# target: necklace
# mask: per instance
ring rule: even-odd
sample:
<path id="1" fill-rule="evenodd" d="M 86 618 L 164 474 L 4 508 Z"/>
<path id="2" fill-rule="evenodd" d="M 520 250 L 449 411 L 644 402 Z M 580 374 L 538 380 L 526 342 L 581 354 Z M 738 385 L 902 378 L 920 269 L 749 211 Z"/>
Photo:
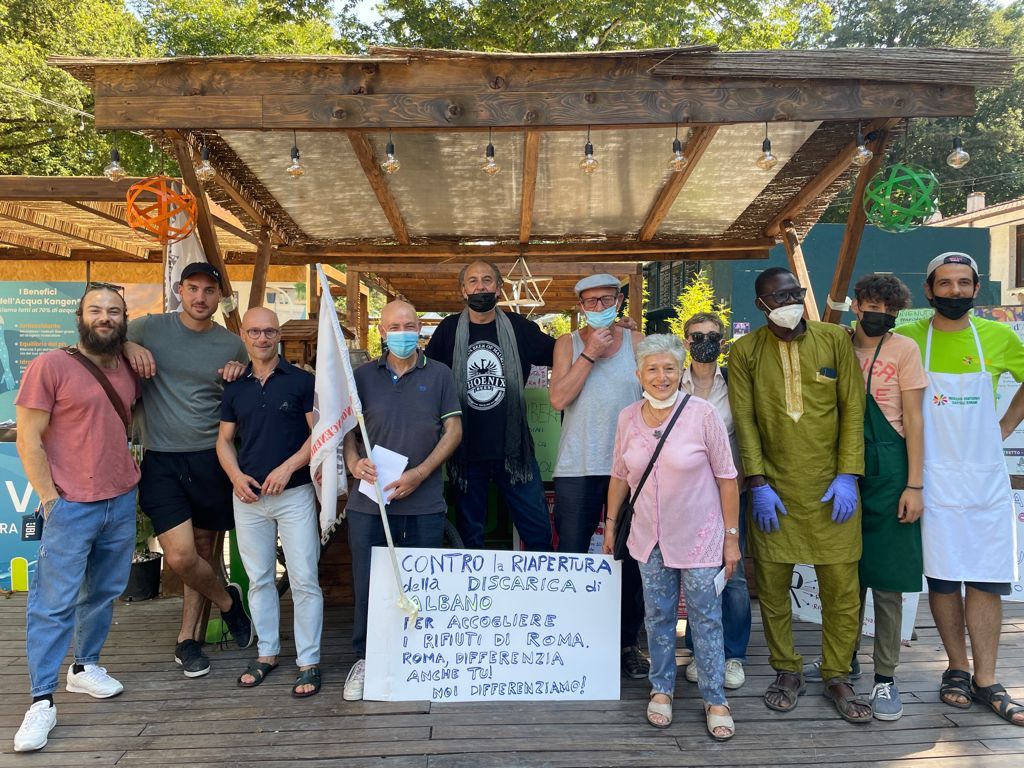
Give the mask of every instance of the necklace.
<path id="1" fill-rule="evenodd" d="M 660 439 L 662 435 L 661 427 L 667 419 L 672 410 L 672 408 L 664 409 L 665 415 L 659 418 L 657 413 L 646 401 L 642 407 L 642 415 L 646 425 L 653 428 L 653 433 L 654 437 Z M 658 422 L 652 426 L 650 423 L 652 421 Z"/>

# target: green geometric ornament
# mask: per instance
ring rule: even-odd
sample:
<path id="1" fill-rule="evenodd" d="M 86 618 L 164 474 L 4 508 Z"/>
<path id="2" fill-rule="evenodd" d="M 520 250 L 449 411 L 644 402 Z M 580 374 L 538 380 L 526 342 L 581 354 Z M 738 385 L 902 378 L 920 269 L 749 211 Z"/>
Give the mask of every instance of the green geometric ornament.
<path id="1" fill-rule="evenodd" d="M 906 163 L 895 163 L 884 168 L 869 181 L 864 194 L 863 202 L 867 221 L 888 232 L 901 233 L 924 224 L 938 209 L 939 182 L 932 172 L 922 167 Z"/>

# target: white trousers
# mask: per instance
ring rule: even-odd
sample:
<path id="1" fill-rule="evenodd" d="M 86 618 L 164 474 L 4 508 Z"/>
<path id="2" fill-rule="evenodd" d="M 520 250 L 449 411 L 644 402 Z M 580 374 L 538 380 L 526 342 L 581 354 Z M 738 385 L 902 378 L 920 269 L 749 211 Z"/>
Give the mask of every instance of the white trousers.
<path id="1" fill-rule="evenodd" d="M 280 651 L 280 606 L 275 582 L 276 570 L 276 546 L 279 535 L 284 552 L 294 609 L 294 632 L 297 665 L 302 666 L 318 664 L 320 659 L 320 644 L 323 621 L 323 599 L 318 580 L 318 565 L 320 542 L 315 510 L 315 495 L 312 483 L 285 490 L 278 496 L 263 495 L 253 504 L 244 503 L 234 496 L 235 533 L 241 558 L 250 581 L 248 594 L 251 616 L 258 639 L 258 651 L 260 656 L 277 656 Z"/>

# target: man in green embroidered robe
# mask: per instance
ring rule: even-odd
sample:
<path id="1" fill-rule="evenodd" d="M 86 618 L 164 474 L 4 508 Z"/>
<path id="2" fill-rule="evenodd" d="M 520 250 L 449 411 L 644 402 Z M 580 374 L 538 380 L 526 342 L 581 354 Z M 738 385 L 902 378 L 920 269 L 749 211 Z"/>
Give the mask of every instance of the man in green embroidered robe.
<path id="1" fill-rule="evenodd" d="M 871 707 L 857 697 L 849 683 L 850 661 L 860 632 L 858 562 L 861 556 L 861 527 L 856 478 L 864 472 L 863 420 L 865 396 L 862 376 L 847 334 L 838 326 L 803 319 L 805 291 L 792 273 L 779 267 L 763 271 L 755 281 L 756 305 L 767 314 L 768 325 L 737 340 L 730 353 L 730 399 L 741 456 L 751 487 L 753 524 L 748 527 L 756 565 L 756 579 L 770 661 L 778 676 L 764 696 L 767 707 L 780 711 L 792 711 L 805 687 L 801 658 L 793 644 L 790 590 L 794 565 L 804 563 L 815 565 L 822 608 L 823 642 L 821 670 L 826 695 L 845 719 L 860 723 L 871 721 Z"/>

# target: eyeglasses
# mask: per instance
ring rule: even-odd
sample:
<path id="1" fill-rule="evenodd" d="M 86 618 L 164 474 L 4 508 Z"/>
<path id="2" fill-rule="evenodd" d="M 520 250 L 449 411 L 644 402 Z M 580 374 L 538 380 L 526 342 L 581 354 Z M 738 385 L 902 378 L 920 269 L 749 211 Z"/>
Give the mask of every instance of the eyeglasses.
<path id="1" fill-rule="evenodd" d="M 123 299 L 125 290 L 123 286 L 105 282 L 91 281 L 86 284 L 85 294 L 89 292 L 89 291 L 98 289 L 109 290 L 120 294 Z"/>
<path id="2" fill-rule="evenodd" d="M 789 302 L 803 302 L 807 293 L 807 289 L 803 287 L 786 290 L 782 290 L 760 295 L 759 298 L 763 299 L 770 299 L 776 304 L 780 305 Z"/>
<path id="3" fill-rule="evenodd" d="M 714 343 L 721 342 L 723 338 L 722 332 L 710 332 L 706 333 L 702 332 L 694 332 L 689 335 L 689 339 L 691 343 L 704 343 L 705 341 Z"/>
<path id="4" fill-rule="evenodd" d="M 593 297 L 585 299 L 580 298 L 580 304 L 587 310 L 593 310 L 599 307 L 608 308 L 612 307 L 617 302 L 617 295 L 605 295 L 603 296 Z"/>
<path id="5" fill-rule="evenodd" d="M 248 337 L 253 340 L 257 340 L 262 335 L 266 336 L 267 339 L 272 341 L 276 339 L 280 336 L 281 330 L 278 328 L 249 328 L 244 330 Z"/>

